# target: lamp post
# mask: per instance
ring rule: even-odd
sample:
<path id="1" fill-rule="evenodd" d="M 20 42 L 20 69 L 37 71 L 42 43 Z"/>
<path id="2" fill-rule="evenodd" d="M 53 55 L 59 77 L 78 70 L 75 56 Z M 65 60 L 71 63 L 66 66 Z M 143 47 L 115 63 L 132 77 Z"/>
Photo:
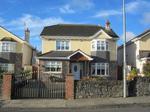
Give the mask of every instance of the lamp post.
<path id="1" fill-rule="evenodd" d="M 125 5 L 125 0 L 123 0 L 123 38 L 124 42 L 123 47 L 124 45 L 123 49 L 124 47 L 123 52 L 124 57 L 123 55 L 124 58 L 123 61 L 123 97 L 126 98 L 127 97 L 126 92 L 126 18 Z"/>

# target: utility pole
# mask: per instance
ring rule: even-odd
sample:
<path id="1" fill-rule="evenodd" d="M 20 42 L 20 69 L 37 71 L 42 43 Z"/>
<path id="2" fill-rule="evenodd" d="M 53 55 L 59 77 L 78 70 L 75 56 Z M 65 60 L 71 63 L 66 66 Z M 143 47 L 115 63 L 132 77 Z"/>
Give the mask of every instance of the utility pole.
<path id="1" fill-rule="evenodd" d="M 123 97 L 126 98 L 127 97 L 126 92 L 126 18 L 125 5 L 125 0 L 123 0 L 123 34 L 124 46 L 123 44 L 124 48 L 123 46 L 124 50 L 123 48 L 123 56 L 124 54 L 123 58 L 124 56 L 123 63 Z"/>

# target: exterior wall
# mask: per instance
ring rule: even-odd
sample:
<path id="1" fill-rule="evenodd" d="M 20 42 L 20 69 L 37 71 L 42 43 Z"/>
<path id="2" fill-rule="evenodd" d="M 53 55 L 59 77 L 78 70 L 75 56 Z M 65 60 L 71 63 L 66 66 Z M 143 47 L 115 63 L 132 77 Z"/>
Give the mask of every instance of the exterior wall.
<path id="1" fill-rule="evenodd" d="M 32 57 L 32 52 L 33 54 L 32 49 L 32 48 L 25 44 L 23 44 L 22 51 L 23 54 L 22 63 L 23 66 L 27 65 L 31 65 Z"/>
<path id="2" fill-rule="evenodd" d="M 117 61 L 117 44 L 115 40 L 109 40 L 109 47 L 110 57 L 110 61 Z"/>
<path id="3" fill-rule="evenodd" d="M 139 50 L 150 50 L 150 34 L 148 34 L 148 35 L 141 39 L 139 43 L 140 47 L 139 45 Z"/>
<path id="4" fill-rule="evenodd" d="M 129 65 L 135 67 L 136 67 L 136 58 L 138 54 L 137 53 L 137 48 L 138 50 L 137 45 L 139 43 L 136 42 L 134 43 L 133 43 L 129 45 L 126 46 L 126 55 L 127 65 Z M 119 48 L 118 49 L 118 56 L 117 54 L 118 60 L 118 65 L 122 66 L 123 64 L 123 53 L 124 55 L 123 51 L 123 47 Z"/>
<path id="5" fill-rule="evenodd" d="M 117 78 L 117 62 L 115 61 L 110 61 L 109 66 L 109 70 L 110 78 L 114 80 L 117 80 L 118 76 Z"/>
<path id="6" fill-rule="evenodd" d="M 7 52 L 9 53 L 6 52 L 2 53 L 1 51 L 0 56 L 1 58 L 9 60 L 9 63 L 14 64 L 15 64 L 15 73 L 18 73 L 22 68 L 22 53 L 11 53 Z"/>
<path id="7" fill-rule="evenodd" d="M 56 41 L 54 40 L 47 40 L 42 38 L 42 54 L 53 50 L 56 50 Z"/>
<path id="8" fill-rule="evenodd" d="M 104 60 L 108 62 L 110 59 L 110 52 L 108 51 L 91 51 L 91 55 L 93 56 L 97 56 L 98 57 L 103 59 L 101 60 Z"/>
<path id="9" fill-rule="evenodd" d="M 91 40 L 70 40 L 70 46 L 71 44 L 70 49 L 70 51 L 75 51 L 79 49 L 86 53 L 86 54 L 91 55 Z M 48 40 L 42 39 L 42 53 L 44 53 L 54 50 L 55 52 L 56 48 L 56 40 Z M 110 45 L 109 49 L 110 47 L 109 53 L 110 51 L 110 60 L 113 61 L 117 60 L 117 45 L 115 40 L 113 41 L 114 40 L 109 40 L 109 47 Z"/>

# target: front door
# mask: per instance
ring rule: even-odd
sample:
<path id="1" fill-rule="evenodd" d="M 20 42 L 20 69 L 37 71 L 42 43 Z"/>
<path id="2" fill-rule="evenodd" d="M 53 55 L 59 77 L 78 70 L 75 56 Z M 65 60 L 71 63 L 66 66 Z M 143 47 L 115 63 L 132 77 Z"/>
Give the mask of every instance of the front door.
<path id="1" fill-rule="evenodd" d="M 74 79 L 76 80 L 80 80 L 80 63 L 72 63 L 72 71 L 71 69 L 73 76 L 74 74 Z"/>

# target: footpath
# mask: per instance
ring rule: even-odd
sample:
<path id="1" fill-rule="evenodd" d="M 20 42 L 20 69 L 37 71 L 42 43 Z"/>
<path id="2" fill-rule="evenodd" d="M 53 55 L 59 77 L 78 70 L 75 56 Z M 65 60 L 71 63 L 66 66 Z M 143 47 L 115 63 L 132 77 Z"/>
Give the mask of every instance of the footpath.
<path id="1" fill-rule="evenodd" d="M 77 108 L 97 106 L 99 107 L 100 106 L 104 107 L 111 106 L 120 106 L 133 105 L 137 104 L 138 105 L 147 104 L 145 105 L 150 105 L 150 96 L 145 96 L 141 97 L 136 97 L 120 98 L 101 98 L 85 99 L 66 100 L 62 100 L 58 99 L 55 100 L 51 99 L 29 99 L 13 100 L 8 100 L 6 101 L 0 100 L 0 108 Z"/>

